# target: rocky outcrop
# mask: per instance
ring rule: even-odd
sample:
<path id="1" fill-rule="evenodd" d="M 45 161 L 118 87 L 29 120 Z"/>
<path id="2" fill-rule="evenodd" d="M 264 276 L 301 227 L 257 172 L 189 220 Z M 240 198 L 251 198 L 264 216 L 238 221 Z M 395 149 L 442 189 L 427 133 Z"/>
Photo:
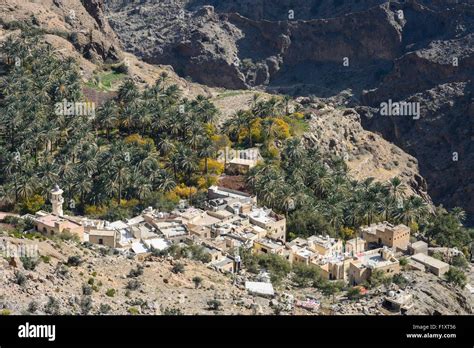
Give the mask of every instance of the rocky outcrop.
<path id="1" fill-rule="evenodd" d="M 328 156 L 335 154 L 343 158 L 348 166 L 350 176 L 359 181 L 372 176 L 376 181 L 386 182 L 396 176 L 400 178 L 406 185 L 408 189 L 408 194 L 415 194 L 423 198 L 427 203 L 431 204 L 431 200 L 427 192 L 427 185 L 425 179 L 419 174 L 417 158 L 407 154 L 395 145 L 391 144 L 379 135 L 363 129 L 361 125 L 360 115 L 352 108 L 343 109 L 326 106 L 321 109 L 315 109 L 311 112 L 310 131 L 303 136 L 307 144 L 312 146 L 316 145 L 318 149 Z"/>
<path id="2" fill-rule="evenodd" d="M 419 103 L 421 110 L 420 120 L 404 116 L 380 116 L 376 108 L 371 111 L 367 108 L 357 108 L 363 114 L 362 123 L 366 129 L 381 133 L 385 139 L 396 144 L 415 157 L 419 159 L 420 172 L 429 184 L 429 192 L 434 202 L 442 203 L 449 208 L 457 206 L 463 207 L 468 214 L 468 223 L 473 223 L 474 211 L 474 184 L 472 180 L 472 173 L 474 169 L 474 122 L 473 86 L 472 82 L 454 82 L 441 85 L 406 98 L 410 102 Z"/>
<path id="3" fill-rule="evenodd" d="M 128 2 L 116 0 L 107 0 L 111 23 L 128 50 L 135 53 L 147 61 L 172 65 L 183 76 L 188 75 L 198 82 L 229 88 L 238 88 L 265 85 L 298 94 L 315 93 L 321 96 L 330 96 L 350 87 L 357 96 L 365 89 L 375 88 L 383 77 L 392 70 L 393 65 L 404 64 L 405 54 L 423 49 L 432 41 L 454 37 L 469 28 L 471 7 L 466 5 L 442 5 L 438 2 L 414 0 L 402 4 L 383 1 L 370 1 L 353 4 L 331 1 L 282 1 L 277 3 L 264 0 L 258 1 L 195 1 L 177 0 L 158 4 L 152 1 Z M 294 18 L 289 19 L 289 11 L 293 11 Z M 458 25 L 453 25 L 453 17 L 459 21 Z M 349 65 L 343 65 L 345 57 Z"/>
<path id="4" fill-rule="evenodd" d="M 11 0 L 7 2 L 0 2 L 0 19 L 6 29 L 15 28 L 18 23 L 22 23 L 30 28 L 65 39 L 72 43 L 75 47 L 85 58 L 97 63 L 108 62 L 118 62 L 122 57 L 120 44 L 114 32 L 109 25 L 104 13 L 104 5 L 103 0 L 48 0 L 31 2 L 19 0 Z"/>
<path id="5" fill-rule="evenodd" d="M 164 4 L 145 1 L 137 9 L 135 3 L 125 4 L 115 1 L 108 1 L 111 24 L 128 50 L 135 53 L 146 61 L 173 65 L 177 72 L 189 76 L 198 82 L 229 88 L 239 88 L 260 85 L 307 83 L 321 76 L 321 65 L 329 78 L 335 70 L 344 73 L 343 60 L 346 56 L 350 61 L 351 71 L 364 66 L 383 66 L 401 54 L 401 21 L 387 4 L 370 8 L 366 13 L 352 13 L 339 18 L 305 20 L 275 21 L 250 19 L 238 13 L 218 13 L 213 6 L 196 7 L 194 3 L 186 5 L 186 1 L 175 1 Z M 166 21 L 153 21 L 152 18 L 160 18 Z M 370 78 L 363 77 L 366 83 Z"/>

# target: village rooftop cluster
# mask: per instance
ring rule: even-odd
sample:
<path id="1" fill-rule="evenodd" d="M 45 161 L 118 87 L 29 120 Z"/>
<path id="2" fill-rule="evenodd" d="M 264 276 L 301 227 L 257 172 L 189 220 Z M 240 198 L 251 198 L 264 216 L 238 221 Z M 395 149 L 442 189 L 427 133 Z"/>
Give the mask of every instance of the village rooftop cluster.
<path id="1" fill-rule="evenodd" d="M 409 266 L 413 269 L 429 271 L 440 277 L 449 270 L 449 265 L 428 255 L 428 245 L 421 240 L 410 244 L 410 229 L 402 224 L 395 226 L 387 222 L 370 225 L 362 228 L 359 235 L 345 242 L 326 235 L 318 235 L 286 241 L 286 218 L 258 204 L 256 197 L 243 192 L 212 185 L 208 190 L 208 199 L 204 210 L 193 207 L 182 201 L 176 209 L 170 212 L 162 212 L 149 207 L 139 215 L 129 219 L 110 222 L 78 216 L 68 216 L 63 213 L 63 191 L 57 186 L 51 190 L 52 213 L 39 210 L 35 215 L 27 214 L 21 218 L 29 218 L 33 221 L 35 230 L 49 236 L 59 235 L 66 232 L 77 235 L 80 241 L 107 246 L 143 259 L 154 250 L 164 251 L 172 245 L 200 245 L 209 256 L 208 267 L 224 273 L 239 273 L 242 266 L 239 251 L 243 249 L 259 254 L 269 253 L 278 255 L 288 260 L 291 264 L 300 263 L 317 267 L 326 280 L 342 280 L 352 285 L 360 284 L 369 279 L 374 270 L 380 270 L 390 276 L 400 273 L 399 257 L 408 254 Z M 249 291 L 263 295 L 273 295 L 273 288 L 269 280 L 262 282 L 247 282 L 246 286 Z"/>

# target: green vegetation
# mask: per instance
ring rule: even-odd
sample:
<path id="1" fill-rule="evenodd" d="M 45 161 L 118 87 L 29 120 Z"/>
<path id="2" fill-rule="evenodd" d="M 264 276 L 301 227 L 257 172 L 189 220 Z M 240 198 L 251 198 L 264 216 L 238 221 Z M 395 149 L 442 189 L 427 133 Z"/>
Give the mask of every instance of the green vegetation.
<path id="1" fill-rule="evenodd" d="M 324 295 L 329 296 L 327 297 L 332 296 L 332 301 L 334 304 L 335 300 L 335 296 L 340 292 L 341 292 L 344 287 L 344 282 L 342 281 L 335 281 L 333 282 L 328 282 L 323 286 L 322 291 Z"/>
<path id="2" fill-rule="evenodd" d="M 305 147 L 299 138 L 291 137 L 284 142 L 279 159 L 258 165 L 251 170 L 247 176 L 247 184 L 257 196 L 260 203 L 286 215 L 289 235 L 293 237 L 300 236 L 305 237 L 318 233 L 346 239 L 350 238 L 354 231 L 362 226 L 381 221 L 388 221 L 395 224 L 402 223 L 419 228 L 419 233 L 443 246 L 456 246 L 464 251 L 472 240 L 474 232 L 462 226 L 464 212 L 457 207 L 450 213 L 441 208 L 436 209 L 435 214 L 430 214 L 427 204 L 418 196 L 406 196 L 406 187 L 397 176 L 385 183 L 377 182 L 372 177 L 359 182 L 349 177 L 347 165 L 341 158 L 322 156 L 316 148 Z"/>
<path id="3" fill-rule="evenodd" d="M 88 284 L 84 284 L 82 287 L 82 294 L 85 295 L 91 295 L 93 291 L 92 287 L 89 285 Z"/>
<path id="4" fill-rule="evenodd" d="M 467 229 L 462 226 L 462 223 L 466 217 L 465 212 L 459 208 L 454 208 L 450 213 L 440 206 L 436 210 L 435 215 L 429 220 L 425 229 L 426 230 L 425 234 L 429 241 L 441 246 L 452 247 L 456 247 L 467 255 L 468 248 L 474 237 L 474 229 Z"/>
<path id="5" fill-rule="evenodd" d="M 408 285 L 408 280 L 401 274 L 395 274 L 393 277 L 392 282 L 403 288 L 407 286 L 405 285 Z"/>
<path id="6" fill-rule="evenodd" d="M 134 278 L 139 276 L 143 274 L 143 266 L 141 265 L 136 265 L 138 266 L 134 269 L 131 269 L 128 275 L 129 278 Z"/>
<path id="7" fill-rule="evenodd" d="M 41 259 L 37 258 L 30 257 L 26 256 L 21 256 L 20 259 L 25 270 L 34 270 L 39 263 Z"/>
<path id="8" fill-rule="evenodd" d="M 81 265 L 83 261 L 81 257 L 76 255 L 74 256 L 72 256 L 68 257 L 67 264 L 68 266 L 72 266 L 77 267 Z"/>
<path id="9" fill-rule="evenodd" d="M 140 288 L 141 286 L 141 282 L 136 279 L 133 279 L 129 280 L 126 286 L 126 289 L 129 290 L 136 290 Z"/>
<path id="10" fill-rule="evenodd" d="M 258 273 L 261 269 L 269 272 L 271 281 L 277 284 L 281 282 L 289 273 L 291 269 L 290 263 L 284 258 L 278 255 L 274 254 L 252 254 L 249 250 L 245 250 L 241 249 L 240 253 L 244 265 L 248 271 L 254 273 Z"/>
<path id="11" fill-rule="evenodd" d="M 194 282 L 196 290 L 198 288 L 199 288 L 202 283 L 202 281 L 203 281 L 201 277 L 197 276 L 193 277 L 192 281 Z"/>
<path id="12" fill-rule="evenodd" d="M 361 287 L 357 286 L 348 289 L 347 293 L 347 297 L 351 300 L 357 300 L 362 297 L 361 291 Z"/>
<path id="13" fill-rule="evenodd" d="M 445 278 L 448 282 L 453 284 L 458 287 L 463 288 L 466 286 L 467 282 L 467 278 L 465 274 L 461 269 L 454 267 L 450 267 L 450 269 L 444 274 Z"/>
<path id="14" fill-rule="evenodd" d="M 112 288 L 113 289 L 109 289 L 106 291 L 106 295 L 109 297 L 114 297 L 116 293 L 116 290 Z"/>
<path id="15" fill-rule="evenodd" d="M 469 263 L 466 258 L 463 254 L 459 254 L 455 256 L 454 256 L 451 261 L 450 264 L 461 269 L 466 269 L 469 267 Z"/>
<path id="16" fill-rule="evenodd" d="M 177 263 L 172 267 L 171 271 L 176 274 L 180 273 L 184 273 L 185 269 L 184 264 L 180 263 Z"/>
<path id="17" fill-rule="evenodd" d="M 19 285 L 21 286 L 25 285 L 25 284 L 27 280 L 26 276 L 21 272 L 19 271 L 15 271 L 14 274 L 14 282 Z"/>
<path id="18" fill-rule="evenodd" d="M 171 256 L 175 259 L 188 258 L 205 263 L 211 262 L 211 257 L 209 253 L 206 252 L 204 247 L 200 245 L 196 245 L 194 244 L 186 246 L 180 246 L 176 244 L 172 244 L 171 246 L 164 250 L 159 250 L 152 248 L 152 255 L 158 257 Z"/>
<path id="19" fill-rule="evenodd" d="M 399 259 L 399 263 L 401 267 L 403 267 L 407 266 L 408 262 L 408 261 L 406 257 L 402 257 Z"/>
<path id="20" fill-rule="evenodd" d="M 110 67 L 110 71 L 99 75 L 100 84 L 108 88 L 123 78 L 115 96 L 98 107 L 92 114 L 70 114 L 61 108 L 65 101 L 72 103 L 84 102 L 79 70 L 74 59 L 58 59 L 51 48 L 22 27 L 23 32 L 19 39 L 8 38 L 0 50 L 6 61 L 6 71 L 0 78 L 0 169 L 0 199 L 7 208 L 24 212 L 32 212 L 47 205 L 49 191 L 57 182 L 63 189 L 68 212 L 111 220 L 128 218 L 150 205 L 164 211 L 171 211 L 182 198 L 198 206 L 207 187 L 216 183 L 224 165 L 217 161 L 219 150 L 233 145 L 237 148 L 259 146 L 266 161 L 253 168 L 247 176 L 247 185 L 257 195 L 260 203 L 287 217 L 289 237 L 306 236 L 318 233 L 349 239 L 360 226 L 384 220 L 408 225 L 435 245 L 457 247 L 466 254 L 474 232 L 462 226 L 466 214 L 457 207 L 450 212 L 439 207 L 432 215 L 426 204 L 419 196 L 406 196 L 406 187 L 397 176 L 384 184 L 371 178 L 356 182 L 349 177 L 347 165 L 339 156 L 324 156 L 316 149 L 303 144 L 298 136 L 309 127 L 302 112 L 289 113 L 290 97 L 274 96 L 264 101 L 256 93 L 248 110 L 239 110 L 218 129 L 216 123 L 218 112 L 208 97 L 198 96 L 194 99 L 184 98 L 176 85 L 170 84 L 166 72 L 151 86 L 140 91 L 132 79 L 124 78 L 125 67 L 120 64 Z M 191 247 L 186 250 L 154 251 L 154 255 L 176 254 L 180 257 L 189 257 L 205 262 L 210 258 L 207 254 Z M 19 222 L 12 234 L 20 237 L 32 224 Z M 254 260 L 252 267 L 266 260 Z M 74 238 L 66 234 L 60 238 Z"/>
<path id="21" fill-rule="evenodd" d="M 51 257 L 48 255 L 41 255 L 40 257 L 43 262 L 49 264 L 51 260 Z"/>
<path id="22" fill-rule="evenodd" d="M 35 313 L 39 308 L 39 306 L 37 302 L 36 301 L 32 301 L 28 304 L 27 311 L 30 313 Z"/>
<path id="23" fill-rule="evenodd" d="M 138 308 L 134 307 L 130 307 L 128 310 L 129 314 L 134 315 L 138 315 L 140 312 Z"/>
<path id="24" fill-rule="evenodd" d="M 99 308 L 100 315 L 101 314 L 105 314 L 109 313 L 111 309 L 112 309 L 110 305 L 106 304 L 101 304 Z"/>
<path id="25" fill-rule="evenodd" d="M 321 273 L 317 267 L 313 265 L 307 265 L 300 263 L 298 263 L 293 266 L 293 276 L 292 280 L 296 283 L 297 286 L 301 287 L 305 287 L 312 286 L 321 288 L 325 286 L 326 281 L 322 277 Z"/>
<path id="26" fill-rule="evenodd" d="M 173 308 L 166 307 L 163 311 L 163 315 L 169 315 L 167 316 L 174 315 L 183 315 L 182 311 L 178 308 L 172 307 Z"/>
<path id="27" fill-rule="evenodd" d="M 87 315 L 92 309 L 92 298 L 89 296 L 83 296 L 79 304 L 80 306 L 82 316 L 83 315 Z"/>
<path id="28" fill-rule="evenodd" d="M 218 109 L 206 98 L 200 95 L 193 100 L 182 98 L 178 86 L 167 84 L 167 76 L 164 72 L 152 87 L 139 91 L 133 80 L 125 79 L 118 89 L 117 96 L 98 107 L 93 114 L 66 115 L 59 106 L 66 101 L 72 103 L 84 102 L 79 71 L 73 59 L 59 60 L 49 45 L 40 43 L 38 37 L 24 33 L 19 40 L 9 38 L 1 50 L 7 61 L 6 75 L 1 76 L 0 133 L 5 135 L 0 140 L 0 167 L 5 169 L 0 172 L 0 199 L 13 207 L 34 210 L 47 200 L 49 190 L 57 183 L 64 189 L 67 208 L 71 213 L 84 214 L 111 220 L 128 217 L 150 205 L 171 210 L 181 198 L 190 198 L 216 181 L 223 168 L 215 165 L 220 139 L 215 124 Z M 100 77 L 106 86 L 121 77 L 120 73 L 112 72 Z M 20 57 L 21 64 L 15 66 L 15 57 Z"/>
<path id="29" fill-rule="evenodd" d="M 259 100 L 259 95 L 255 94 L 252 103 L 250 110 L 239 110 L 223 124 L 223 130 L 228 137 L 239 146 L 251 147 L 257 143 L 263 144 L 263 154 L 270 158 L 274 158 L 278 156 L 277 143 L 286 139 L 293 135 L 300 135 L 307 127 L 302 119 L 297 114 L 289 115 L 285 115 L 286 100 L 288 99 L 273 96 L 268 100 Z"/>
<path id="30" fill-rule="evenodd" d="M 60 313 L 60 305 L 59 301 L 55 298 L 51 296 L 49 296 L 48 299 L 48 301 L 44 308 L 44 312 L 48 314 L 55 315 L 59 315 Z"/>
<path id="31" fill-rule="evenodd" d="M 213 300 L 208 300 L 207 303 L 209 310 L 213 310 L 218 311 L 222 304 L 221 301 L 220 301 L 216 299 L 211 299 Z"/>
<path id="32" fill-rule="evenodd" d="M 128 76 L 126 73 L 113 70 L 111 71 L 106 71 L 98 74 L 93 77 L 86 85 L 91 88 L 102 91 L 109 91 L 113 89 L 113 87 L 117 85 Z"/>

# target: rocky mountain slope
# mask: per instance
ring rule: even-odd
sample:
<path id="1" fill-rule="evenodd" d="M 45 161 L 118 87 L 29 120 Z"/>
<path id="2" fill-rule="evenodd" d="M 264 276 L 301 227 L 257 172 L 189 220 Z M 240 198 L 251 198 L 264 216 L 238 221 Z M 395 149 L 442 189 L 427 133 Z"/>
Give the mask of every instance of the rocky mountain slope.
<path id="1" fill-rule="evenodd" d="M 380 135 L 366 130 L 361 126 L 361 116 L 352 108 L 338 108 L 328 105 L 321 109 L 313 109 L 309 132 L 303 135 L 308 144 L 316 145 L 328 156 L 336 154 L 344 158 L 349 168 L 349 172 L 352 177 L 362 180 L 368 177 L 375 177 L 380 181 L 385 182 L 396 176 L 406 183 L 409 193 L 417 194 L 428 202 L 432 201 L 427 192 L 427 185 L 425 180 L 419 173 L 417 159 L 404 152 L 398 147 L 387 141 Z"/>
<path id="2" fill-rule="evenodd" d="M 400 1 L 328 1 L 270 1 L 264 0 L 254 1 L 176 0 L 164 2 L 152 1 L 105 0 L 109 21 L 127 50 L 150 62 L 170 64 L 181 75 L 207 85 L 238 89 L 260 87 L 272 92 L 298 95 L 314 95 L 325 98 L 337 97 L 342 104 L 358 108 L 364 128 L 375 131 L 418 159 L 422 176 L 426 178 L 429 192 L 436 204 L 441 203 L 449 208 L 461 205 L 468 213 L 469 222 L 474 223 L 473 189 L 471 177 L 474 161 L 472 156 L 473 122 L 472 79 L 474 75 L 474 5 L 469 1 L 414 0 Z M 420 103 L 422 116 L 416 120 L 406 117 L 382 117 L 378 114 L 381 102 L 405 100 Z M 459 161 L 452 161 L 454 151 L 458 154 Z"/>
<path id="3" fill-rule="evenodd" d="M 356 301 L 349 301 L 342 293 L 338 296 L 336 305 L 332 305 L 332 300 L 313 288 L 298 288 L 291 286 L 289 282 L 278 287 L 276 298 L 272 300 L 248 294 L 243 285 L 244 281 L 255 277 L 245 273 L 239 276 L 235 286 L 232 278 L 208 268 L 200 262 L 184 259 L 177 260 L 170 257 L 150 257 L 143 261 L 113 253 L 113 249 L 104 249 L 98 246 L 85 246 L 71 241 L 49 240 L 38 241 L 0 236 L 0 245 L 3 249 L 6 245 L 10 249 L 36 247 L 42 261 L 32 269 L 26 269 L 19 258 L 1 257 L 0 262 L 0 312 L 6 314 L 104 315 L 109 314 L 121 315 L 138 314 L 156 315 L 165 314 L 207 315 L 214 314 L 224 315 L 275 314 L 275 309 L 282 301 L 281 294 L 285 293 L 293 295 L 295 299 L 317 298 L 321 303 L 321 311 L 313 312 L 297 307 L 280 314 L 313 315 L 336 314 L 391 314 L 381 306 L 388 289 L 380 288 L 370 290 L 366 297 Z M 408 289 L 414 296 L 414 305 L 409 314 L 431 315 L 435 313 L 446 315 L 461 314 L 472 314 L 472 298 L 467 290 L 458 290 L 434 275 L 417 271 L 407 271 L 403 274 L 408 280 Z M 210 309 L 208 303 L 212 299 L 221 303 L 218 311 Z M 174 273 L 172 267 L 178 263 L 184 264 L 184 273 Z M 132 270 L 136 270 L 141 266 L 143 273 L 130 276 Z M 202 281 L 197 288 L 194 282 L 193 277 L 200 277 Z M 70 257 L 78 258 L 81 263 L 71 264 Z M 136 288 L 130 289 L 129 282 L 139 283 Z M 24 277 L 20 283 L 18 273 Z"/>

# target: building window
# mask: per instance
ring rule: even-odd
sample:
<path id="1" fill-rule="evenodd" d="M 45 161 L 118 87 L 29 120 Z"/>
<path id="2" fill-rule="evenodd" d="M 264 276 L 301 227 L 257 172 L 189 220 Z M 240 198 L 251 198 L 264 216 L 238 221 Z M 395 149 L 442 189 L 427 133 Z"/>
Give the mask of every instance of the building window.
<path id="1" fill-rule="evenodd" d="M 103 239 L 101 238 L 99 238 L 98 243 L 101 245 L 103 245 Z"/>

